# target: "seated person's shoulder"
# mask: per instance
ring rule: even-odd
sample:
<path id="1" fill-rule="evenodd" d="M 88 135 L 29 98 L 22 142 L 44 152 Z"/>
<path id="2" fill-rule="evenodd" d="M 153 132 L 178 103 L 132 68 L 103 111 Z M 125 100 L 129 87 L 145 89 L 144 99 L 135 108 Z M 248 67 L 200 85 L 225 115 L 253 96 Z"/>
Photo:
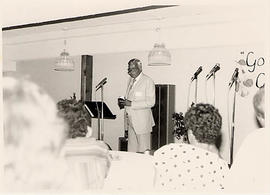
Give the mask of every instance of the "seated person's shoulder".
<path id="1" fill-rule="evenodd" d="M 180 149 L 185 148 L 183 147 L 187 147 L 189 146 L 185 146 L 189 144 L 175 143 L 171 143 L 166 145 L 165 145 L 160 148 L 159 149 L 155 151 L 154 156 L 161 156 L 159 155 L 165 156 L 170 153 L 177 151 Z"/>
<path id="2" fill-rule="evenodd" d="M 94 139 L 96 138 L 91 137 L 87 138 L 88 137 L 78 137 L 74 139 L 68 139 L 65 144 L 64 147 L 64 154 L 65 156 L 74 155 L 85 155 L 89 154 L 90 155 L 94 155 L 96 154 L 100 156 L 104 156 L 105 157 L 109 155 L 109 150 L 108 146 L 102 141 Z"/>

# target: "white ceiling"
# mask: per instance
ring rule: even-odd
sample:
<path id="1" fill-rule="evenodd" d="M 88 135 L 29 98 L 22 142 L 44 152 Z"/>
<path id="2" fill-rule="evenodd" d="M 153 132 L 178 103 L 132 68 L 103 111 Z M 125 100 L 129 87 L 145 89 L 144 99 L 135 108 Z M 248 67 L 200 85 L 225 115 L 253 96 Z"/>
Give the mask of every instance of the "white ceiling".
<path id="1" fill-rule="evenodd" d="M 184 20 L 196 16 L 212 15 L 216 16 L 223 15 L 230 17 L 231 13 L 236 13 L 245 7 L 254 7 L 267 0 L 238 0 L 156 0 L 90 0 L 23 0 L 2 0 L 2 9 L 3 19 L 2 23 L 3 27 L 8 27 L 49 21 L 97 14 L 144 7 L 156 5 L 178 5 L 173 7 L 149 10 L 148 11 L 136 12 L 91 19 L 60 23 L 35 27 L 4 31 L 3 34 L 3 39 L 24 35 L 38 34 L 52 32 L 67 30 L 71 30 L 91 28 L 97 28 L 103 26 L 110 26 L 116 24 L 133 24 L 133 23 L 146 21 L 158 24 L 162 20 L 170 18 L 179 18 Z"/>
<path id="2" fill-rule="evenodd" d="M 69 52 L 73 55 L 78 55 L 82 53 L 89 53 L 94 54 L 115 52 L 138 51 L 145 50 L 152 47 L 153 43 L 158 39 L 166 42 L 167 49 L 198 47 L 228 43 L 239 44 L 245 41 L 242 35 L 249 34 L 253 37 L 260 38 L 265 24 L 269 22 L 263 14 L 265 5 L 270 0 L 26 0 L 2 0 L 3 27 L 8 27 L 46 22 L 56 20 L 118 11 L 120 10 L 135 9 L 157 5 L 178 5 L 178 6 L 109 16 L 54 24 L 3 31 L 3 51 L 4 59 L 9 60 L 35 59 L 40 58 L 54 57 L 59 52 L 56 48 L 62 48 L 64 40 L 68 39 Z M 217 37 L 201 40 L 199 32 L 203 32 L 206 37 L 213 35 L 217 32 L 227 37 L 222 28 L 228 26 L 229 31 L 236 32 L 230 37 L 218 39 Z M 191 32 L 190 37 L 195 37 L 195 39 L 187 39 L 187 41 L 182 41 L 188 37 L 184 32 Z M 162 30 L 159 34 L 155 32 L 158 26 Z M 254 31 L 257 30 L 254 37 L 250 30 Z M 135 40 L 130 40 L 131 35 Z M 113 45 L 118 45 L 117 49 Z M 243 27 L 243 30 L 238 28 Z M 87 42 L 92 44 L 85 44 Z"/>
<path id="3" fill-rule="evenodd" d="M 174 1 L 172 0 L 168 1 L 164 0 L 162 1 L 154 0 L 115 0 L 111 1 L 105 0 L 26 0 L 2 0 L 3 27 L 13 26 L 32 23 L 41 22 L 60 19 L 66 18 L 70 18 L 80 16 L 90 15 L 109 12 L 141 7 L 160 4 L 164 5 L 169 4 L 177 4 L 178 1 Z"/>
<path id="4" fill-rule="evenodd" d="M 2 10 L 1 10 L 3 18 L 2 24 L 4 28 L 5 27 L 34 23 L 73 17 L 97 14 L 135 8 L 148 6 L 153 5 L 179 5 L 183 7 L 188 6 L 196 7 L 229 6 L 245 6 L 251 4 L 263 2 L 265 0 L 196 0 L 109 0 L 42 0 L 2 0 L 1 2 Z"/>

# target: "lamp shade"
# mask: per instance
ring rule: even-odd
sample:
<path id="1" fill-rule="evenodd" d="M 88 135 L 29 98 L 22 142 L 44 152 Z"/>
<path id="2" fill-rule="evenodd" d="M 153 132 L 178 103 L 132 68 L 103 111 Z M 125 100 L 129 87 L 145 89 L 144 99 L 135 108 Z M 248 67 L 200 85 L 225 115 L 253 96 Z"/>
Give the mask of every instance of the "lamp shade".
<path id="1" fill-rule="evenodd" d="M 56 61 L 54 68 L 54 70 L 59 71 L 73 71 L 74 69 L 74 61 L 70 58 L 69 53 L 65 51 L 65 48 L 63 52 L 61 52 L 60 56 Z"/>
<path id="2" fill-rule="evenodd" d="M 169 51 L 165 48 L 165 44 L 161 43 L 157 43 L 153 46 L 155 47 L 149 52 L 148 59 L 148 65 L 151 66 L 164 66 L 171 65 L 171 55 Z"/>

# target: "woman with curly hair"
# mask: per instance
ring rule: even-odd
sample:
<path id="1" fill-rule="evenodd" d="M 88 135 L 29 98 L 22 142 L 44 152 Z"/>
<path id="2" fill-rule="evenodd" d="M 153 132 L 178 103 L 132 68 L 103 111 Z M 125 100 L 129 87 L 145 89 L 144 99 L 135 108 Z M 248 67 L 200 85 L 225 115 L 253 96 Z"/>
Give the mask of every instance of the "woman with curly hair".
<path id="1" fill-rule="evenodd" d="M 217 109 L 213 105 L 200 103 L 192 107 L 186 112 L 184 122 L 185 120 L 185 126 L 187 130 L 189 142 L 191 144 L 183 144 L 185 143 L 178 144 L 176 143 L 165 145 L 155 152 L 154 157 L 156 171 L 155 176 L 155 187 L 160 190 L 175 190 L 183 192 L 211 191 L 216 192 L 223 189 L 224 179 L 229 169 L 227 162 L 220 158 L 218 149 L 216 145 L 217 141 L 221 138 L 221 133 L 222 119 Z"/>
<path id="2" fill-rule="evenodd" d="M 200 103 L 195 106 L 192 107 L 186 112 L 184 120 L 185 122 L 185 126 L 187 130 L 188 134 L 189 142 L 194 145 L 199 145 L 200 148 L 208 148 L 206 149 L 215 153 L 219 154 L 219 145 L 218 141 L 220 141 L 221 135 L 222 120 L 221 116 L 218 111 L 215 107 L 209 104 L 204 104 Z"/>

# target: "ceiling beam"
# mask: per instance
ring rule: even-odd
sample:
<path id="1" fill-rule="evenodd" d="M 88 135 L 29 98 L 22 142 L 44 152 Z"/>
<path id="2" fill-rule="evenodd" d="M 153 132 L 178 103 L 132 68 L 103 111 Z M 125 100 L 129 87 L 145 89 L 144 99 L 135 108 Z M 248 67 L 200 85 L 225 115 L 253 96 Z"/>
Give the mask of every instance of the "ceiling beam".
<path id="1" fill-rule="evenodd" d="M 110 12 L 107 12 L 96 14 L 81 16 L 68 18 L 53 20 L 42 22 L 25 24 L 21 25 L 17 25 L 13 26 L 5 27 L 2 28 L 2 31 L 7 31 L 11 30 L 27 28 L 34 27 L 42 26 L 47 25 L 57 24 L 61 23 L 78 21 L 85 20 L 94 19 L 104 17 L 119 15 L 124 14 L 139 12 L 157 9 L 172 7 L 176 6 L 178 5 L 152 5 L 150 6 L 141 7 L 135 8 L 122 10 Z"/>

